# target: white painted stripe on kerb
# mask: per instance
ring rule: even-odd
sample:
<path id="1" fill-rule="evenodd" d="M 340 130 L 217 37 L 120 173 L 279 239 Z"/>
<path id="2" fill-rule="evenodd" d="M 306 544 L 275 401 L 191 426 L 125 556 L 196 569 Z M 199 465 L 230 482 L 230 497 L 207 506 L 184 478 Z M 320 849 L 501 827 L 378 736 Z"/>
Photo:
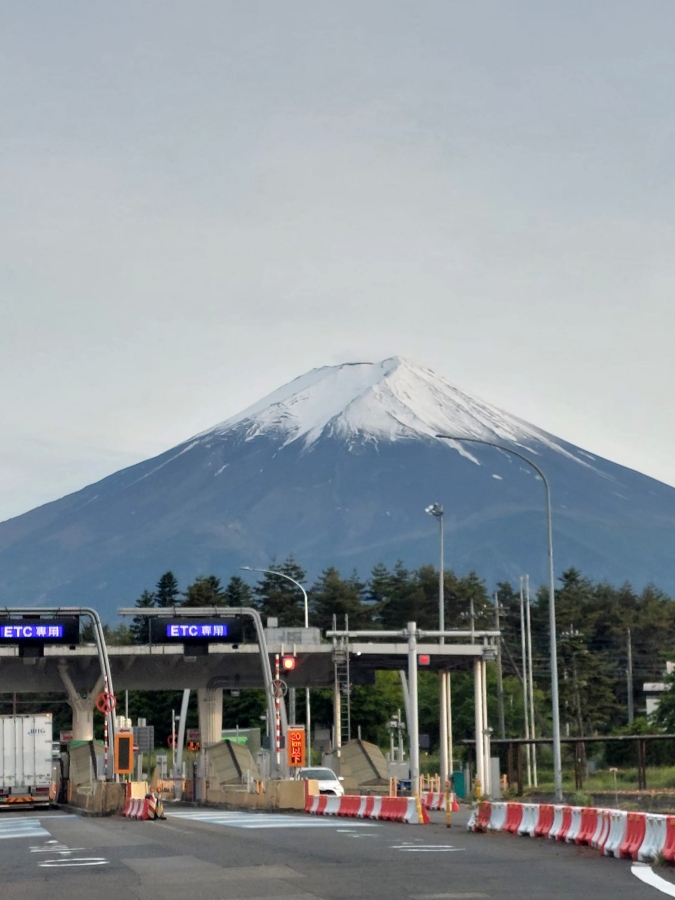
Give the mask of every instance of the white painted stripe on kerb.
<path id="1" fill-rule="evenodd" d="M 631 867 L 632 873 L 640 880 L 646 884 L 653 887 L 668 896 L 675 897 L 675 884 L 662 878 L 653 871 L 649 866 L 645 865 L 636 864 Z"/>

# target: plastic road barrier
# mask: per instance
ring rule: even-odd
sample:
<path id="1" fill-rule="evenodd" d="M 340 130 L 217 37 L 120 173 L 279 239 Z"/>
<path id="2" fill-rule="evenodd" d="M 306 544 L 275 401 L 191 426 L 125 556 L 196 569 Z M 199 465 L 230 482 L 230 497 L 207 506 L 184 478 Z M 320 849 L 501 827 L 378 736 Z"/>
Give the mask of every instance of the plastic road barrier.
<path id="1" fill-rule="evenodd" d="M 428 810 L 444 811 L 446 808 L 446 797 L 445 792 L 428 792 L 423 795 L 423 806 Z M 457 812 L 460 808 L 454 793 L 451 793 L 452 812 Z"/>
<path id="2" fill-rule="evenodd" d="M 416 797 L 402 797 L 346 796 L 340 797 L 328 795 L 306 795 L 305 812 L 316 815 L 329 815 L 343 817 L 372 819 L 386 821 L 404 822 L 410 824 L 429 824 L 429 816 Z"/>
<path id="3" fill-rule="evenodd" d="M 127 800 L 123 813 L 123 816 L 129 818 L 143 820 L 147 820 L 149 817 L 148 800 L 144 799 L 133 799 Z"/>
<path id="4" fill-rule="evenodd" d="M 548 837 L 551 828 L 553 824 L 554 814 L 554 806 L 550 804 L 540 804 L 538 823 L 535 829 L 535 836 L 540 837 Z"/>
<path id="5" fill-rule="evenodd" d="M 522 819 L 516 832 L 520 835 L 527 835 L 533 837 L 538 823 L 540 804 L 523 804 Z"/>
<path id="6" fill-rule="evenodd" d="M 646 831 L 646 818 L 644 813 L 636 812 L 629 812 L 627 816 L 627 823 L 624 838 L 619 848 L 619 856 L 622 858 L 628 858 L 637 860 L 639 850 L 644 840 Z"/>
<path id="7" fill-rule="evenodd" d="M 474 826 L 474 831 L 486 831 L 489 825 L 491 817 L 491 803 L 487 801 L 481 801 L 479 804 Z"/>
<path id="8" fill-rule="evenodd" d="M 580 815 L 580 825 L 574 841 L 579 845 L 590 845 L 596 830 L 598 815 L 598 810 L 592 807 L 582 807 Z"/>
<path id="9" fill-rule="evenodd" d="M 647 814 L 646 816 L 645 837 L 638 851 L 638 860 L 645 862 L 652 862 L 663 850 L 666 838 L 667 815 Z"/>
<path id="10" fill-rule="evenodd" d="M 503 802 L 496 802 L 491 804 L 492 808 L 491 816 L 488 828 L 492 831 L 498 831 L 502 830 L 506 820 L 507 808 L 507 803 Z"/>
<path id="11" fill-rule="evenodd" d="M 548 835 L 549 839 L 564 841 L 571 822 L 571 814 L 570 807 L 563 805 L 554 805 L 554 813 L 553 822 Z"/>
<path id="12" fill-rule="evenodd" d="M 562 824 L 556 836 L 557 841 L 565 841 L 572 823 L 572 807 L 568 806 L 563 806 L 562 813 Z"/>
<path id="13" fill-rule="evenodd" d="M 609 834 L 604 846 L 603 855 L 619 857 L 620 853 L 620 849 L 626 833 L 627 821 L 627 815 L 626 811 L 610 810 L 610 823 Z"/>
<path id="14" fill-rule="evenodd" d="M 570 824 L 566 834 L 565 840 L 569 843 L 575 843 L 582 824 L 582 807 L 570 807 Z"/>
<path id="15" fill-rule="evenodd" d="M 671 862 L 675 861 L 675 816 L 666 816 L 666 835 L 662 851 L 664 859 Z"/>
<path id="16" fill-rule="evenodd" d="M 645 863 L 653 862 L 661 855 L 666 861 L 675 862 L 675 816 L 586 807 L 572 807 L 564 805 L 507 803 L 482 801 L 472 812 L 467 830 L 479 832 L 504 830 L 523 835 L 539 836 L 593 847 L 603 855 L 636 860 Z"/>
<path id="17" fill-rule="evenodd" d="M 516 834 L 522 820 L 523 808 L 523 804 L 519 803 L 508 803 L 506 819 L 503 830 Z"/>

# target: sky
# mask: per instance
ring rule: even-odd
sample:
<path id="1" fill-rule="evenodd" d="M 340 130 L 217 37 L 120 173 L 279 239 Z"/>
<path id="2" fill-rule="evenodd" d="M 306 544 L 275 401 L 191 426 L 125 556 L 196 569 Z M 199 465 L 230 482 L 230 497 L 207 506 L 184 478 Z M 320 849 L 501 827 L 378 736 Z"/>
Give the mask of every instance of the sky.
<path id="1" fill-rule="evenodd" d="M 675 264 L 675 57 L 672 52 L 675 10 L 671 0 L 568 0 L 563 4 L 493 0 L 284 0 L 119 0 L 115 4 L 93 0 L 4 4 L 0 23 L 0 521 L 152 456 L 217 423 L 312 367 L 399 355 L 434 370 L 462 389 L 597 454 L 675 485 L 675 418 L 672 413 Z"/>

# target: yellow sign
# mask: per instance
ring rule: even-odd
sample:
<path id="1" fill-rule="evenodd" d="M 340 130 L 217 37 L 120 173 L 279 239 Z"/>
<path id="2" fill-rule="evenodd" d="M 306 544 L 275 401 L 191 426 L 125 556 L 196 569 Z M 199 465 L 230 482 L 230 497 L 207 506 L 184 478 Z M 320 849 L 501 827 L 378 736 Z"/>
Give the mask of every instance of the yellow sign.
<path id="1" fill-rule="evenodd" d="M 287 759 L 289 767 L 304 767 L 306 763 L 306 736 L 304 727 L 294 727 L 288 727 L 286 739 L 287 745 Z"/>

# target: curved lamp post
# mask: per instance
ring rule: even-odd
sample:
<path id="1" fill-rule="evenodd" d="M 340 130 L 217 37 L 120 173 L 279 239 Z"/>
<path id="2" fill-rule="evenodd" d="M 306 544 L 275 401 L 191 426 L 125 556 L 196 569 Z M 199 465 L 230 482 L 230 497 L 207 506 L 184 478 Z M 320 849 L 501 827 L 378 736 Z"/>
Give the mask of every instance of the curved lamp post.
<path id="1" fill-rule="evenodd" d="M 274 575 L 284 578 L 294 584 L 303 593 L 304 607 L 304 627 L 308 629 L 308 596 L 304 587 L 296 580 L 285 573 L 274 570 L 245 566 L 241 566 L 241 570 L 257 572 Z M 311 721 L 310 698 L 310 690 L 307 686 L 305 690 L 306 708 L 306 728 L 308 752 L 309 760 L 311 765 Z"/>
<path id="2" fill-rule="evenodd" d="M 517 457 L 530 466 L 540 477 L 545 488 L 546 497 L 549 573 L 549 622 L 552 710 L 554 773 L 554 786 L 556 803 L 562 802 L 562 773 L 559 704 L 555 605 L 555 582 L 553 556 L 553 541 L 551 495 L 549 482 L 541 469 L 528 457 L 511 448 L 488 440 L 466 437 L 460 437 L 438 433 L 435 437 L 460 442 L 469 442 L 487 445 Z"/>

